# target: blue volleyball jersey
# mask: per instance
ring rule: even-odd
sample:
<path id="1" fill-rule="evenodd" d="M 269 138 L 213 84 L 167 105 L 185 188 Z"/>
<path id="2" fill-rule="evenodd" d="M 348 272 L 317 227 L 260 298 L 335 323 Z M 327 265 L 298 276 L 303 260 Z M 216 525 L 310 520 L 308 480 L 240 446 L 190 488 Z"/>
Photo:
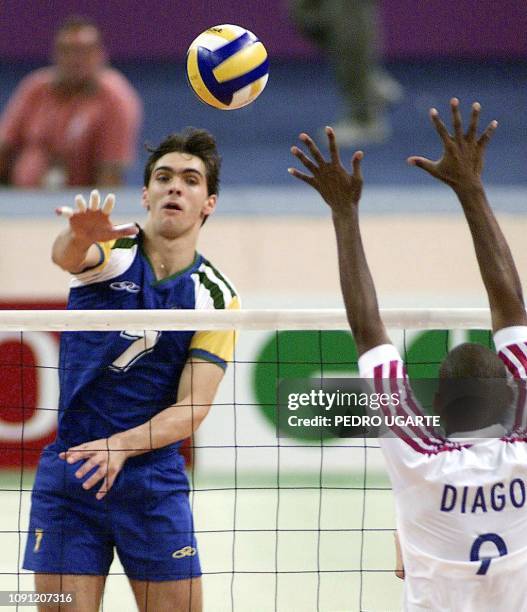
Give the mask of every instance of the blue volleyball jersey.
<path id="1" fill-rule="evenodd" d="M 229 331 L 161 331 L 124 330 L 120 332 L 64 332 L 61 338 L 59 373 L 60 379 L 59 422 L 57 444 L 67 447 L 100 438 L 143 424 L 159 412 L 176 402 L 180 376 L 187 359 L 191 356 L 210 361 L 223 368 L 232 360 L 236 333 Z M 197 254 L 192 264 L 186 269 L 165 279 L 157 280 L 151 264 L 142 249 L 142 232 L 137 236 L 98 245 L 101 251 L 101 264 L 75 276 L 71 283 L 67 309 L 239 309 L 239 300 L 231 283 L 201 255 Z"/>

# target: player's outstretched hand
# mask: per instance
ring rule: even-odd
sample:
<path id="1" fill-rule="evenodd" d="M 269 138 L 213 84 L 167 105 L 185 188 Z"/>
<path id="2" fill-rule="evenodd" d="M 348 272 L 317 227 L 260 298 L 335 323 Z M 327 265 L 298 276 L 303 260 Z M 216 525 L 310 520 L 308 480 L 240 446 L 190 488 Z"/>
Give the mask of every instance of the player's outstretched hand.
<path id="1" fill-rule="evenodd" d="M 110 215 L 115 204 L 115 194 L 108 194 L 101 205 L 101 198 L 98 190 L 92 190 L 88 204 L 80 193 L 75 197 L 76 211 L 69 207 L 61 207 L 56 209 L 56 213 L 69 219 L 71 231 L 79 242 L 89 244 L 114 240 L 122 237 L 136 235 L 138 230 L 134 223 L 115 226 L 110 222 Z"/>
<path id="2" fill-rule="evenodd" d="M 294 168 L 289 168 L 288 172 L 293 176 L 305 182 L 312 187 L 317 190 L 335 214 L 345 214 L 357 206 L 361 196 L 363 181 L 361 170 L 361 161 L 364 155 L 362 151 L 358 151 L 353 154 L 351 162 L 352 172 L 348 172 L 341 163 L 339 152 L 334 131 L 331 127 L 325 127 L 328 140 L 330 155 L 330 160 L 326 161 L 310 136 L 305 133 L 300 133 L 299 138 L 307 147 L 312 155 L 312 159 L 296 146 L 291 147 L 291 153 L 298 159 L 313 176 L 304 173 Z"/>
<path id="3" fill-rule="evenodd" d="M 498 125 L 496 120 L 492 121 L 478 138 L 477 132 L 481 105 L 477 102 L 473 102 L 471 118 L 468 130 L 464 134 L 458 98 L 452 98 L 450 102 L 452 114 L 453 134 L 450 134 L 439 116 L 438 110 L 433 107 L 430 111 L 430 117 L 444 145 L 443 156 L 435 162 L 423 157 L 412 156 L 407 159 L 408 163 L 422 168 L 434 177 L 446 183 L 456 190 L 477 186 L 481 185 L 481 175 L 483 167 L 485 148 Z"/>
<path id="4" fill-rule="evenodd" d="M 82 486 L 85 490 L 89 490 L 102 480 L 102 484 L 95 495 L 97 500 L 102 499 L 112 487 L 128 456 L 127 452 L 114 443 L 113 438 L 95 440 L 70 448 L 66 451 L 59 454 L 60 459 L 64 460 L 71 464 L 75 463 L 81 460 L 85 460 L 75 473 L 76 478 L 81 479 L 91 471 L 96 470 L 83 482 Z"/>

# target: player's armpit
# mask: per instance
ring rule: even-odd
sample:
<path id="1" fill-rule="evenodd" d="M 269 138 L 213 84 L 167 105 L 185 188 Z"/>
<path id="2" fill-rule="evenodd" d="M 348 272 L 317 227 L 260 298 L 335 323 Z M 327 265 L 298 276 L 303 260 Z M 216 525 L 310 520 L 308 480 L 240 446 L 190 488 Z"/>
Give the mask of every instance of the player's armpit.
<path id="1" fill-rule="evenodd" d="M 396 557 L 395 562 L 395 575 L 400 579 L 405 580 L 405 573 L 399 537 L 397 531 L 394 532 L 395 550 Z"/>

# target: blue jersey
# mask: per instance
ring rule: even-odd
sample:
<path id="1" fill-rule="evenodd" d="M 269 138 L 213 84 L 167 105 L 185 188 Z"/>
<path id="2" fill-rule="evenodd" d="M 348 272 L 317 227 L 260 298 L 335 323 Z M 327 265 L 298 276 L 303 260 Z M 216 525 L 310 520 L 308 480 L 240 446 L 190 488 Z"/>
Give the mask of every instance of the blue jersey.
<path id="1" fill-rule="evenodd" d="M 234 331 L 171 332 L 124 330 L 120 332 L 66 332 L 62 334 L 60 352 L 60 387 L 58 445 L 67 447 L 108 436 L 144 423 L 176 401 L 180 375 L 187 359 L 192 356 L 211 361 L 224 368 L 232 358 L 234 343 Z M 68 309 L 224 309 L 240 308 L 238 298 L 230 282 L 199 253 L 188 268 L 165 279 L 157 280 L 151 264 L 142 248 L 142 232 L 138 236 L 98 245 L 101 251 L 101 264 L 76 276 L 71 282 Z"/>

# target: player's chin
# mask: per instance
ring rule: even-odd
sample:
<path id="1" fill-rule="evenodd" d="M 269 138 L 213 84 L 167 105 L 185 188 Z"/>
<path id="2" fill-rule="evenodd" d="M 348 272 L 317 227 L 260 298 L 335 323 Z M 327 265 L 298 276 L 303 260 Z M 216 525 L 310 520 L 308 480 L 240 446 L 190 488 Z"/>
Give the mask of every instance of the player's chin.
<path id="1" fill-rule="evenodd" d="M 181 213 L 177 215 L 166 216 L 159 225 L 159 234 L 166 239 L 175 239 L 192 231 L 195 226 L 201 226 L 201 219 L 197 219 L 191 218 L 187 215 Z"/>
<path id="2" fill-rule="evenodd" d="M 169 240 L 174 240 L 188 232 L 189 226 L 188 222 L 184 223 L 182 219 L 169 218 L 171 219 L 166 219 L 160 224 L 158 233 L 162 238 Z"/>

